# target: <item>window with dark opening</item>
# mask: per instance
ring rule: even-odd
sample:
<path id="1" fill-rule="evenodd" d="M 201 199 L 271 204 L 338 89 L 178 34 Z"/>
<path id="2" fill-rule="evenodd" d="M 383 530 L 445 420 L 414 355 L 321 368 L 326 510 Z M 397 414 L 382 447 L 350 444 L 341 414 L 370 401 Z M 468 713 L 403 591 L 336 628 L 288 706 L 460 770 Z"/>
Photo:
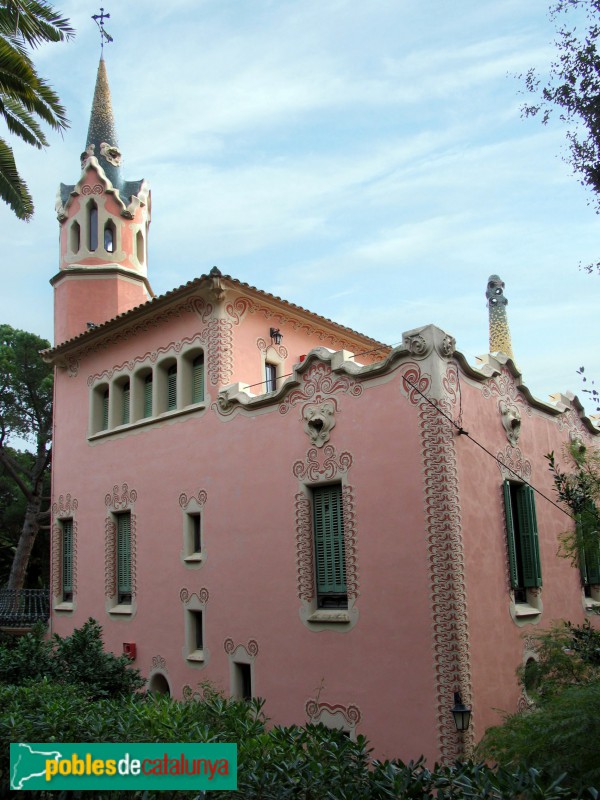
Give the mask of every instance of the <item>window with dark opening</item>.
<path id="1" fill-rule="evenodd" d="M 277 387 L 277 369 L 276 365 L 267 362 L 265 365 L 265 377 L 266 391 L 268 392 L 275 391 Z"/>

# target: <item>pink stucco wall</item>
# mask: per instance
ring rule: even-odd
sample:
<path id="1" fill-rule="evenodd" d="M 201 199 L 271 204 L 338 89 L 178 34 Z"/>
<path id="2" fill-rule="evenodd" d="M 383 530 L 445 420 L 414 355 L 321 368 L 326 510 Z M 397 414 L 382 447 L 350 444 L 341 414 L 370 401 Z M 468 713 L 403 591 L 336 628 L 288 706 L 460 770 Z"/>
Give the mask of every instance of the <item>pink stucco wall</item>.
<path id="1" fill-rule="evenodd" d="M 124 641 L 137 643 L 136 665 L 147 676 L 160 662 L 175 696 L 207 679 L 227 692 L 231 688 L 227 639 L 237 645 L 255 641 L 254 692 L 266 699 L 265 711 L 275 723 L 306 722 L 306 701 L 317 698 L 330 706 L 357 707 L 361 717 L 355 730 L 368 736 L 378 756 L 412 758 L 424 754 L 432 761 L 440 756 L 440 717 L 451 713 L 439 699 L 440 685 L 459 673 L 444 665 L 450 650 L 464 650 L 460 680 L 471 696 L 476 737 L 499 718 L 495 709 L 514 710 L 519 696 L 514 671 L 523 658 L 523 635 L 534 627 L 518 628 L 510 616 L 500 468 L 465 437 L 445 432 L 430 453 L 418 395 L 411 400 L 402 376 L 408 363 L 430 376 L 432 396 L 450 362 L 433 352 L 425 357 L 404 351 L 357 379 L 353 365 L 331 370 L 331 355 L 313 355 L 268 403 L 236 401 L 232 412 L 217 409 L 218 392 L 223 383 L 259 383 L 263 378 L 264 351 L 258 343 L 273 323 L 284 332 L 285 373 L 291 372 L 300 355 L 328 342 L 325 327 L 272 301 L 262 300 L 280 319 L 248 307 L 238 317 L 221 312 L 232 333 L 214 344 L 202 331 L 222 331 L 224 326 L 188 309 L 122 335 L 91 334 L 87 351 L 74 352 L 57 370 L 53 499 L 76 498 L 77 546 L 74 610 L 54 612 L 52 630 L 64 635 L 93 615 L 103 624 L 108 648 L 120 653 Z M 352 487 L 358 588 L 356 624 L 316 629 L 302 622 L 298 583 L 296 496 L 303 485 L 319 484 L 334 479 Z M 195 337 L 205 349 L 206 393 L 204 404 L 145 423 L 89 437 L 90 392 L 98 385 L 167 355 Z M 135 613 L 118 617 L 105 611 L 105 496 L 124 484 L 135 491 L 136 559 Z M 540 627 L 559 617 L 582 621 L 581 587 L 575 570 L 556 556 L 556 538 L 565 521 L 553 506 L 537 502 L 544 586 Z M 494 397 L 483 397 L 482 381 L 461 372 L 463 426 L 494 453 L 504 451 L 507 442 Z M 531 481 L 551 495 L 544 454 L 567 440 L 568 429 L 559 430 L 556 416 L 537 410 L 527 417 L 525 402 L 519 447 L 532 466 Z M 202 490 L 208 494 L 203 513 L 203 563 L 199 568 L 182 564 L 183 516 L 179 498 Z M 192 664 L 185 658 L 184 607 L 180 592 L 197 593 L 206 589 L 204 664 Z M 314 447 L 304 428 L 302 408 L 325 399 L 335 402 L 335 424 L 328 443 L 334 451 Z M 428 460 L 436 447 L 457 475 L 448 522 L 430 514 L 436 491 L 444 504 L 444 476 Z M 446 557 L 451 570 L 456 568 L 458 593 L 433 585 L 448 567 L 432 564 L 446 529 L 455 537 Z M 468 636 L 452 641 L 453 619 L 468 626 Z M 311 459 L 323 469 L 298 478 Z M 226 370 L 213 367 L 228 344 Z M 315 381 L 316 367 L 323 367 L 327 382 Z M 241 294 L 230 290 L 231 302 Z M 334 466 L 326 472 L 326 457 Z"/>

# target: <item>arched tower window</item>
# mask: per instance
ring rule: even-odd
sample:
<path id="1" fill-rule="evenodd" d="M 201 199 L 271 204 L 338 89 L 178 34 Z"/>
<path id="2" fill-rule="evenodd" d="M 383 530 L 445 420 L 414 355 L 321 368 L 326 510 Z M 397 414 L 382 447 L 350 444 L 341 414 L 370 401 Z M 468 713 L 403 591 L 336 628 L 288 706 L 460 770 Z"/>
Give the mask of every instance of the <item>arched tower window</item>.
<path id="1" fill-rule="evenodd" d="M 75 254 L 79 252 L 80 246 L 81 233 L 79 224 L 76 220 L 71 224 L 70 233 L 69 247 L 71 252 Z"/>
<path id="2" fill-rule="evenodd" d="M 145 250 L 144 237 L 141 231 L 138 231 L 136 237 L 137 260 L 140 264 L 144 263 Z"/>
<path id="3" fill-rule="evenodd" d="M 116 229 L 113 220 L 108 220 L 104 227 L 104 248 L 106 252 L 113 253 L 116 248 Z"/>
<path id="4" fill-rule="evenodd" d="M 98 246 L 98 208 L 95 201 L 91 200 L 88 206 L 88 248 L 91 252 L 97 250 Z"/>

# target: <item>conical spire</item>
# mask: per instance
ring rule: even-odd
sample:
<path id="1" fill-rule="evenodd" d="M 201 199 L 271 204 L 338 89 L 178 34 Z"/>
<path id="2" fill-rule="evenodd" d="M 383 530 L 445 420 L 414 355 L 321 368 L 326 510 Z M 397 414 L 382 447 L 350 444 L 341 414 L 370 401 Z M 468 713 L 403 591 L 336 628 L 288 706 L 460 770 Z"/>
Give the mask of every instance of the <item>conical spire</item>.
<path id="1" fill-rule="evenodd" d="M 511 339 L 506 310 L 508 301 L 504 294 L 505 284 L 498 275 L 491 275 L 488 280 L 486 295 L 488 301 L 489 317 L 489 353 L 501 352 L 514 360 Z"/>
<path id="2" fill-rule="evenodd" d="M 122 156 L 119 149 L 114 120 L 110 91 L 104 58 L 101 56 L 99 64 L 87 138 L 85 151 L 82 155 L 82 161 L 91 156 L 95 156 L 106 175 L 115 188 L 120 189 L 122 184 L 121 169 Z"/>

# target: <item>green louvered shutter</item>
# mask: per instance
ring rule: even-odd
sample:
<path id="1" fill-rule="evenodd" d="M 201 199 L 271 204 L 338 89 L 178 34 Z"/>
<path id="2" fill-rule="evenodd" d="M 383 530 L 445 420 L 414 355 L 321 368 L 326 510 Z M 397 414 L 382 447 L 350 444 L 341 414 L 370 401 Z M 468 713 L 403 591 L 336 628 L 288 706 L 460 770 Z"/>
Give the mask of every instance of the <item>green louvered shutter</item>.
<path id="1" fill-rule="evenodd" d="M 129 424 L 130 420 L 130 384 L 128 380 L 123 386 L 122 409 L 122 424 Z"/>
<path id="2" fill-rule="evenodd" d="M 64 599 L 72 595 L 73 589 L 73 520 L 62 520 L 62 590 Z"/>
<path id="3" fill-rule="evenodd" d="M 119 600 L 125 595 L 131 595 L 131 514 L 128 512 L 117 515 L 117 589 Z"/>
<path id="4" fill-rule="evenodd" d="M 167 402 L 167 410 L 173 410 L 177 408 L 177 366 L 175 364 L 169 368 L 168 373 Z"/>
<path id="5" fill-rule="evenodd" d="M 146 376 L 144 384 L 144 418 L 152 417 L 152 392 L 153 384 L 152 375 L 151 373 Z"/>
<path id="6" fill-rule="evenodd" d="M 103 392 L 102 398 L 102 430 L 107 430 L 109 422 L 109 391 L 108 389 Z"/>
<path id="7" fill-rule="evenodd" d="M 346 578 L 344 533 L 342 511 L 341 486 L 329 486 L 315 489 L 313 493 L 314 509 L 315 554 L 316 568 L 317 592 L 321 594 L 338 593 L 346 593 Z"/>
<path id="8" fill-rule="evenodd" d="M 194 359 L 192 366 L 192 403 L 204 402 L 204 357 L 201 355 Z"/>
<path id="9" fill-rule="evenodd" d="M 515 534 L 514 529 L 510 487 L 510 482 L 506 479 L 503 484 L 503 488 L 505 508 L 506 526 L 510 576 L 511 586 L 513 589 L 518 587 L 518 571 L 516 553 Z"/>
<path id="10" fill-rule="evenodd" d="M 529 485 L 522 485 L 518 490 L 516 495 L 517 505 L 517 513 L 519 525 L 519 534 L 523 572 L 523 584 L 525 588 L 534 588 L 542 585 L 537 524 L 535 505 L 535 492 Z"/>

